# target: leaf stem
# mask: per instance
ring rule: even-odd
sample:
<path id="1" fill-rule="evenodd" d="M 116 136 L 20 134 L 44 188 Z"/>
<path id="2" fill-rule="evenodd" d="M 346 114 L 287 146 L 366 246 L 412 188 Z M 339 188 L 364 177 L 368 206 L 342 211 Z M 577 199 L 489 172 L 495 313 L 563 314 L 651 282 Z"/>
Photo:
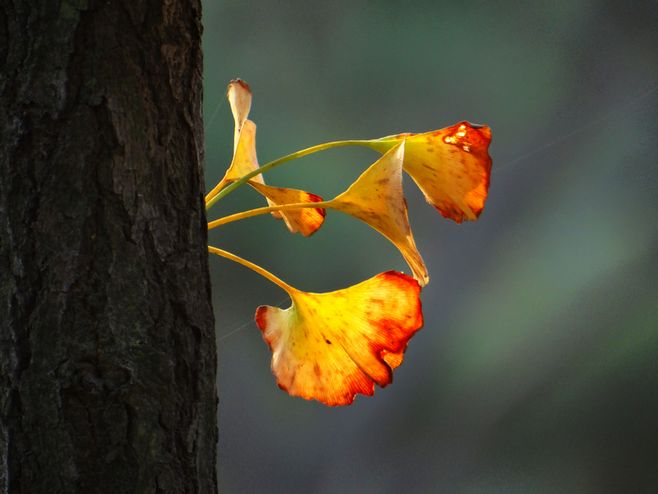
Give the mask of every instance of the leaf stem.
<path id="1" fill-rule="evenodd" d="M 214 197 L 225 187 L 228 182 L 224 178 L 206 195 L 205 200 L 206 204 L 207 203 Z"/>
<path id="2" fill-rule="evenodd" d="M 295 288 L 289 285 L 275 275 L 263 268 L 232 253 L 212 246 L 208 246 L 208 250 L 209 252 L 236 262 L 254 271 L 278 286 L 288 293 L 290 296 L 297 291 Z"/>
<path id="3" fill-rule="evenodd" d="M 335 141 L 321 144 L 304 149 L 282 157 L 268 163 L 245 175 L 238 180 L 232 183 L 218 193 L 213 197 L 206 201 L 206 210 L 210 209 L 213 205 L 224 197 L 229 194 L 252 178 L 260 174 L 268 171 L 284 163 L 321 151 L 333 148 L 348 146 L 353 145 L 368 146 L 371 140 L 343 140 L 341 141 Z"/>

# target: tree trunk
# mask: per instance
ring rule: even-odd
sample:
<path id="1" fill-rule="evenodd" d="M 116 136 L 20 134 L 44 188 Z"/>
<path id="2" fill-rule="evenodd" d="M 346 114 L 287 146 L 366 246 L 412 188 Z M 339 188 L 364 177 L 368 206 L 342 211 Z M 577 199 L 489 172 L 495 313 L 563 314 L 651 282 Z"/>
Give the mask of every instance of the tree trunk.
<path id="1" fill-rule="evenodd" d="M 201 114 L 202 74 L 200 0 L 0 0 L 0 493 L 83 493 L 216 492 L 216 352 L 208 273 L 202 179 L 203 139 Z"/>

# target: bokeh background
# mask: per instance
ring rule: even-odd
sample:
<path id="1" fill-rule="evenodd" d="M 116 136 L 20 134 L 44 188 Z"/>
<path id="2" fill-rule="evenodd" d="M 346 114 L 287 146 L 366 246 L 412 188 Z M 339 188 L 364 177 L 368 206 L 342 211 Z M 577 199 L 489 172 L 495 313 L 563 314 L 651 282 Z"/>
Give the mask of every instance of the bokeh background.
<path id="1" fill-rule="evenodd" d="M 392 385 L 371 398 L 359 397 L 351 407 L 332 409 L 289 396 L 277 388 L 269 369 L 270 354 L 251 316 L 260 304 L 288 306 L 283 292 L 251 272 L 220 258 L 210 259 L 219 345 L 220 439 L 219 468 L 222 493 L 391 493 L 395 492 L 510 493 L 658 493 L 658 19 L 656 1 L 434 2 L 335 0 L 324 1 L 205 1 L 205 64 L 206 177 L 208 189 L 223 175 L 232 153 L 233 122 L 224 95 L 227 82 L 236 76 L 247 80 L 255 93 L 251 117 L 257 124 L 260 163 L 316 143 L 345 138 L 370 138 L 406 131 L 429 131 L 464 120 L 491 125 L 493 168 L 489 200 L 480 221 L 458 225 L 444 219 L 426 204 L 410 179 L 405 182 L 412 226 L 433 280 L 423 292 L 426 326 L 412 340 Z M 339 289 L 389 269 L 408 270 L 395 248 L 368 227 L 340 213 L 330 213 L 324 227 L 311 239 L 289 234 L 282 223 L 264 215 L 211 232 L 211 242 L 263 265 L 294 285 L 312 292 Z M 331 199 L 378 157 L 371 150 L 343 148 L 285 165 L 268 175 L 270 184 L 303 188 Z M 240 190 L 212 209 L 211 217 L 263 204 L 252 190 Z"/>

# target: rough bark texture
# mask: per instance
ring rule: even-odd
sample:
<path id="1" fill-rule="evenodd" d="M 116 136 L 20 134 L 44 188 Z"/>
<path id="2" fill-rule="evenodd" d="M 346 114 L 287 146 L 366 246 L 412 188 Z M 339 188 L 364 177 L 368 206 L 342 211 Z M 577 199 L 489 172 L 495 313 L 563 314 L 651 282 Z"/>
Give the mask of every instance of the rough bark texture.
<path id="1" fill-rule="evenodd" d="M 216 492 L 216 439 L 215 342 L 207 264 L 205 218 L 202 199 L 201 32 L 199 0 L 0 0 L 0 493 L 83 493 Z"/>

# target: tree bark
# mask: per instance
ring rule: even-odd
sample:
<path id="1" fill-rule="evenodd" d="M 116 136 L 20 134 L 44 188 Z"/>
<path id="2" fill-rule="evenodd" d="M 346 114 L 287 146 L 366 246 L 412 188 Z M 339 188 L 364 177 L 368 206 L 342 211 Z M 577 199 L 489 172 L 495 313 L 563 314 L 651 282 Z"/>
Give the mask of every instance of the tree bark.
<path id="1" fill-rule="evenodd" d="M 216 492 L 216 351 L 207 262 L 207 240 L 202 178 L 203 146 L 200 0 L 0 0 L 0 493 L 83 493 Z"/>

